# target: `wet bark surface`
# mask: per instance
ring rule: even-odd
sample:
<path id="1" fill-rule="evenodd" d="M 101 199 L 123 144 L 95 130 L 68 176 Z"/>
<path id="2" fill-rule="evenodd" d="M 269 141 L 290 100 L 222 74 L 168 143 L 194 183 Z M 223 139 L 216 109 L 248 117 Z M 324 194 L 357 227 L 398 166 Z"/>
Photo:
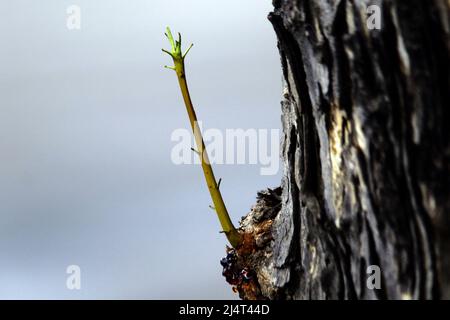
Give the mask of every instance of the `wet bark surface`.
<path id="1" fill-rule="evenodd" d="M 419 299 L 450 298 L 450 131 L 448 126 L 450 102 L 449 60 L 450 50 L 450 2 L 443 0 L 375 0 L 371 1 L 343 0 L 276 0 L 269 18 L 277 34 L 285 87 L 281 104 L 283 128 L 282 155 L 284 171 L 280 190 L 260 194 L 257 205 L 241 224 L 254 243 L 244 250 L 235 252 L 238 269 L 249 269 L 254 279 L 238 283 L 237 289 L 243 299 Z M 381 30 L 368 30 L 366 8 L 373 3 L 381 8 Z M 381 289 L 368 289 L 368 266 L 380 267 Z M 269 221 L 259 234 L 254 230 L 264 221 Z M 255 245 L 259 236 L 267 240 L 260 246 Z"/>

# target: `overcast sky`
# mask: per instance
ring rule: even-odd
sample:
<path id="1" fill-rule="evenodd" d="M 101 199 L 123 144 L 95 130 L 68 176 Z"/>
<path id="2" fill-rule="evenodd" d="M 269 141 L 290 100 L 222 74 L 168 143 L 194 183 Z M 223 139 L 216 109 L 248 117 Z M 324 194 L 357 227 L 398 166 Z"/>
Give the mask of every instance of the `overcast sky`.
<path id="1" fill-rule="evenodd" d="M 266 17 L 271 9 L 271 0 L 222 1 L 116 0 L 1 0 L 0 5 L 0 98 L 0 298 L 76 299 L 80 298 L 199 299 L 236 298 L 222 276 L 219 262 L 225 251 L 226 238 L 218 233 L 220 228 L 216 215 L 207 207 L 211 202 L 199 165 L 174 165 L 170 156 L 174 143 L 170 138 L 175 129 L 188 127 L 188 120 L 173 71 L 161 68 L 171 60 L 160 51 L 162 47 L 169 48 L 163 33 L 167 25 L 182 33 L 186 41 L 195 43 L 187 59 L 187 71 L 192 97 L 205 128 L 280 129 L 281 71 L 275 35 Z M 216 165 L 216 175 L 223 178 L 221 189 L 234 223 L 250 210 L 258 190 L 279 185 L 282 174 L 262 177 L 259 165 Z M 66 267 L 79 264 L 81 271 L 81 290 L 67 290 L 66 285 Z M 77 4 L 81 9 L 81 30 L 68 30 L 66 8 Z"/>

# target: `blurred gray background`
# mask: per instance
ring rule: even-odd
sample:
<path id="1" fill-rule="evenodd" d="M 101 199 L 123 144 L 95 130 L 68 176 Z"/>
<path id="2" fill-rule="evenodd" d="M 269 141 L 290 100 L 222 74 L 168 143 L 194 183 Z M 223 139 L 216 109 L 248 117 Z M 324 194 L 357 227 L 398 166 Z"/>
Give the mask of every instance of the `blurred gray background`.
<path id="1" fill-rule="evenodd" d="M 275 35 L 266 17 L 271 9 L 271 0 L 184 1 L 152 0 L 81 0 L 75 1 L 47 0 L 1 0 L 0 5 L 0 206 L 0 298 L 47 299 L 101 298 L 106 299 L 208 299 L 237 298 L 222 276 L 219 262 L 227 242 L 220 229 L 216 215 L 207 207 L 211 202 L 199 165 L 172 165 L 170 154 L 175 143 L 169 138 L 174 129 L 188 127 L 188 120 L 173 71 L 161 68 L 171 60 L 160 51 L 169 46 L 163 34 L 167 24 L 184 35 L 185 45 L 191 42 L 195 44 L 187 59 L 187 72 L 194 103 L 205 128 L 280 128 L 281 73 Z M 234 222 L 250 210 L 258 190 L 279 185 L 281 174 L 261 177 L 258 165 L 215 165 L 216 176 L 224 178 L 221 188 Z M 67 290 L 66 285 L 66 267 L 72 264 L 81 266 L 81 290 Z M 67 30 L 67 7 L 73 4 L 81 7 L 81 30 Z"/>

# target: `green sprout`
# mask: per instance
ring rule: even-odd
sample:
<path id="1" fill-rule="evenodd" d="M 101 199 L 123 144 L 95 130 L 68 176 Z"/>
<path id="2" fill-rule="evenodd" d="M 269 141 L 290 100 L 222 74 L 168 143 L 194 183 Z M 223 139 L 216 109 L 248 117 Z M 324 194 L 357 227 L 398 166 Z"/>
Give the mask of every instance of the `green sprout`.
<path id="1" fill-rule="evenodd" d="M 168 26 L 165 34 L 171 45 L 171 51 L 163 49 L 161 50 L 168 54 L 173 58 L 174 66 L 171 67 L 167 66 L 164 67 L 174 70 L 176 72 L 182 95 L 187 111 L 197 147 L 200 150 L 196 151 L 200 158 L 202 168 L 212 200 L 214 204 L 213 208 L 216 212 L 223 230 L 231 245 L 235 248 L 239 246 L 242 242 L 242 235 L 237 231 L 232 222 L 228 213 L 219 188 L 221 180 L 217 182 L 214 175 L 213 170 L 210 164 L 208 155 L 197 119 L 190 96 L 186 79 L 184 59 L 193 45 L 191 44 L 186 51 L 182 54 L 181 43 L 181 36 L 178 32 L 178 40 L 175 41 Z"/>

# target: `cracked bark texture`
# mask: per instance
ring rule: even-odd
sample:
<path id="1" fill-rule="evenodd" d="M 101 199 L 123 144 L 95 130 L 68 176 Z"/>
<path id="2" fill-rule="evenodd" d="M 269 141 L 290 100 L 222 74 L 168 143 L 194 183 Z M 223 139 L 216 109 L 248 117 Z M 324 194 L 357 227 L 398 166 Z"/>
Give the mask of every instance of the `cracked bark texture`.
<path id="1" fill-rule="evenodd" d="M 259 298 L 282 299 L 425 299 L 450 298 L 450 135 L 448 126 L 450 102 L 449 60 L 450 46 L 449 28 L 450 0 L 374 0 L 368 1 L 346 0 L 276 0 L 269 18 L 277 34 L 285 85 L 282 104 L 283 139 L 282 144 L 283 174 L 280 209 L 275 217 L 271 216 L 271 241 L 254 262 L 255 255 L 241 255 L 241 264 L 255 270 L 261 291 Z M 368 30 L 366 7 L 373 4 L 381 8 L 381 30 Z M 379 265 L 381 272 L 381 290 L 367 289 L 367 268 L 371 265 Z M 242 298 L 248 298 L 244 290 L 239 290 Z M 245 228 L 250 229 L 247 216 Z M 257 214 L 254 208 L 249 216 Z"/>

